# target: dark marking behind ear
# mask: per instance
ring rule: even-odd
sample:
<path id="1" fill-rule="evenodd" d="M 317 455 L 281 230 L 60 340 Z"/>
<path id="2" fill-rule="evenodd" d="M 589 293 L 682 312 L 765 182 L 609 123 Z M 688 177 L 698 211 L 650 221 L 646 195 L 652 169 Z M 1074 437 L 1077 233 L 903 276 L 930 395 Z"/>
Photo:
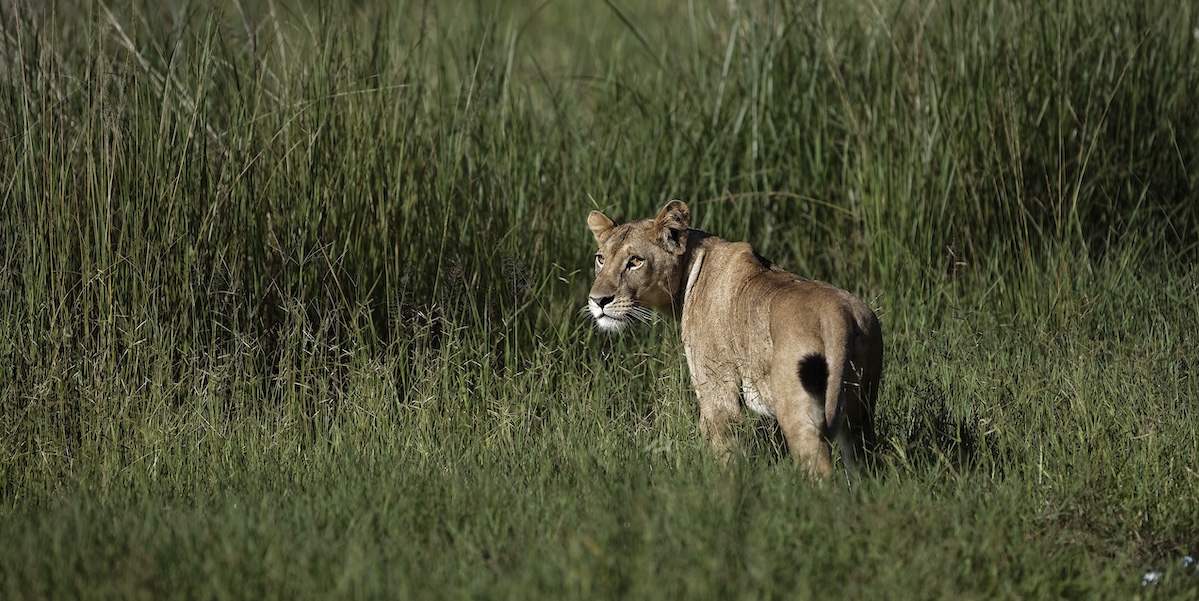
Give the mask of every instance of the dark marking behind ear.
<path id="1" fill-rule="evenodd" d="M 766 258 L 760 254 L 755 248 L 753 251 L 753 256 L 764 269 L 769 270 L 774 269 L 776 266 L 774 262 Z"/>
<path id="2" fill-rule="evenodd" d="M 825 356 L 818 354 L 813 354 L 805 357 L 798 362 L 798 376 L 803 387 L 807 392 L 823 401 L 829 377 L 829 368 Z"/>
<path id="3" fill-rule="evenodd" d="M 686 247 L 686 233 L 689 227 L 690 217 L 690 211 L 682 201 L 672 200 L 663 207 L 654 221 L 654 225 L 660 233 L 662 244 L 667 250 L 676 254 L 682 254 Z"/>
<path id="4" fill-rule="evenodd" d="M 685 249 L 685 239 L 686 229 L 679 229 L 669 228 L 663 231 L 663 244 L 669 251 L 678 253 L 680 249 Z"/>

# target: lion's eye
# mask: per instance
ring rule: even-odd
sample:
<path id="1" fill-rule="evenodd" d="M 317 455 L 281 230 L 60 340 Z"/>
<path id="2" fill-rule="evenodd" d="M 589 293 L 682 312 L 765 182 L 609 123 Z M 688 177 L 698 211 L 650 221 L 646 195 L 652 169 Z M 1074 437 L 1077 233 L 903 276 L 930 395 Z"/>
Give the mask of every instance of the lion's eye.
<path id="1" fill-rule="evenodd" d="M 604 259 L 603 255 L 599 254 L 595 255 L 595 260 L 597 268 L 602 268 L 602 267 L 604 263 Z"/>
<path id="2" fill-rule="evenodd" d="M 640 257 L 634 256 L 629 259 L 628 265 L 630 269 L 635 269 L 641 267 L 645 260 Z"/>

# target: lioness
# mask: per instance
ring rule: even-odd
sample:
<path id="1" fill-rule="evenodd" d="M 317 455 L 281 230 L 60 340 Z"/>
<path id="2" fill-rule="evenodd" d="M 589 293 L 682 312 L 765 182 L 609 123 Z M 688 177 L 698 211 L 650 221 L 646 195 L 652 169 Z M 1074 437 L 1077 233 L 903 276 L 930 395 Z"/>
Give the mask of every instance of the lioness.
<path id="1" fill-rule="evenodd" d="M 855 296 L 832 285 L 792 275 L 757 254 L 749 244 L 729 242 L 711 234 L 689 228 L 690 211 L 682 201 L 670 201 L 656 217 L 617 225 L 599 210 L 590 212 L 587 222 L 600 248 L 595 256 L 595 280 L 589 294 L 588 308 L 601 330 L 616 331 L 647 317 L 647 306 L 681 319 L 682 337 L 691 378 L 700 403 L 702 433 L 717 456 L 726 461 L 731 449 L 729 425 L 741 418 L 741 405 L 777 420 L 791 454 L 814 478 L 823 479 L 832 474 L 830 439 L 837 439 L 849 475 L 855 474 L 874 444 L 873 413 L 884 356 L 879 321 L 871 309 Z"/>

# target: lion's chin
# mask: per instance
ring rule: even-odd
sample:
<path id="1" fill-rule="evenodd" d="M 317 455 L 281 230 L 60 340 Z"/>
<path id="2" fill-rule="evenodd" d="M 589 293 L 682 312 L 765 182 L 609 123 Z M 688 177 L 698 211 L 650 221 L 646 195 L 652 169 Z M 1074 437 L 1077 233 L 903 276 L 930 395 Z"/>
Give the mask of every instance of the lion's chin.
<path id="1" fill-rule="evenodd" d="M 595 317 L 597 325 L 599 329 L 606 332 L 615 333 L 619 332 L 628 327 L 629 321 L 625 319 L 620 319 L 606 315 L 600 315 Z"/>

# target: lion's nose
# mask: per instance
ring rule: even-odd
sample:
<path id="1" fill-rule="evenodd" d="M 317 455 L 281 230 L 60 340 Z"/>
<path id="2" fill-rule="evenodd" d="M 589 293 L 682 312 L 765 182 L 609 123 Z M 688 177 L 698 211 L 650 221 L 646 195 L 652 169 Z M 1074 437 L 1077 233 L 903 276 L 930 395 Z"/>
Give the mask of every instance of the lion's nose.
<path id="1" fill-rule="evenodd" d="M 600 297 L 594 296 L 590 296 L 589 299 L 594 305 L 600 309 L 602 309 L 611 302 L 614 298 L 614 296 L 606 296 Z"/>

